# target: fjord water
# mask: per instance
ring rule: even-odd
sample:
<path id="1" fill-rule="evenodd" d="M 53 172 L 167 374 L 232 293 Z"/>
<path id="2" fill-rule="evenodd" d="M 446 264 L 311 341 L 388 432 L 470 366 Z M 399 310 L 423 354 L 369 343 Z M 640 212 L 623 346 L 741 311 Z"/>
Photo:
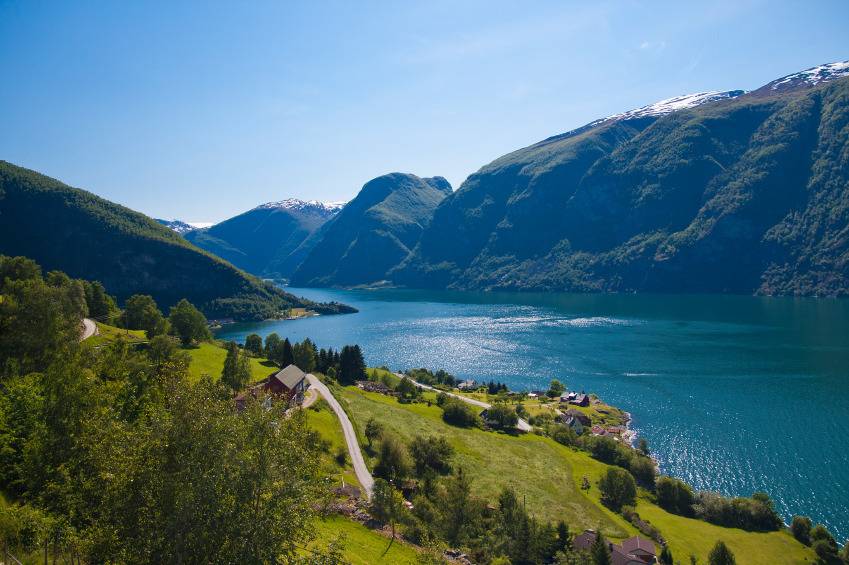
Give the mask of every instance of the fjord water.
<path id="1" fill-rule="evenodd" d="M 696 487 L 740 496 L 763 490 L 771 495 L 785 520 L 799 512 L 825 524 L 842 540 L 849 536 L 849 367 L 849 300 L 725 296 L 468 293 L 401 290 L 352 291 L 287 288 L 292 292 L 314 300 L 343 302 L 359 308 L 359 314 L 226 326 L 217 336 L 242 342 L 248 333 L 276 333 L 297 341 L 309 336 L 321 347 L 359 343 L 369 364 L 401 369 L 413 367 L 445 368 L 459 377 L 503 381 L 514 389 L 543 389 L 552 378 L 563 380 L 570 389 L 590 391 L 633 414 L 633 426 L 648 440 L 663 472 L 683 478 Z"/>

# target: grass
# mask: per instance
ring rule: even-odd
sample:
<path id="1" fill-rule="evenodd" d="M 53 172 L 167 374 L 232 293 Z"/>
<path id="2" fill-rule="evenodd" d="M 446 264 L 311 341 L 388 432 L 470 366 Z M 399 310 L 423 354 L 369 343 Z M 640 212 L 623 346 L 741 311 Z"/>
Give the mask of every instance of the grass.
<path id="1" fill-rule="evenodd" d="M 216 380 L 220 377 L 226 356 L 226 349 L 217 343 L 209 342 L 204 342 L 195 347 L 182 349 L 190 355 L 191 361 L 189 368 L 189 377 L 194 382 L 200 379 L 203 374 L 207 374 Z M 277 366 L 268 360 L 260 358 L 251 358 L 252 383 L 265 378 L 279 370 Z"/>
<path id="2" fill-rule="evenodd" d="M 393 398 L 347 386 L 342 395 L 346 409 L 358 429 L 363 429 L 368 418 L 373 417 L 407 442 L 416 434 L 445 436 L 456 450 L 455 466 L 462 466 L 472 478 L 478 495 L 492 501 L 503 486 L 512 486 L 524 498 L 530 511 L 543 520 L 565 520 L 574 533 L 587 528 L 600 528 L 608 537 L 619 539 L 637 534 L 633 526 L 601 504 L 597 481 L 610 467 L 591 458 L 587 453 L 565 447 L 547 438 L 531 434 L 513 435 L 453 427 L 442 422 L 440 408 L 424 404 L 400 404 Z M 692 553 L 703 564 L 716 541 L 721 539 L 734 551 L 739 565 L 762 565 L 811 563 L 815 561 L 814 552 L 799 543 L 786 531 L 758 533 L 723 527 L 671 514 L 652 503 L 648 495 L 642 492 L 636 508 L 641 517 L 655 525 L 667 540 L 676 559 L 686 563 Z M 585 475 L 592 486 L 588 492 L 581 491 L 580 486 Z"/>
<path id="3" fill-rule="evenodd" d="M 320 399 L 307 409 L 307 420 L 310 428 L 316 431 L 328 446 L 327 452 L 323 454 L 322 468 L 334 481 L 335 486 L 341 486 L 342 482 L 360 487 L 359 483 L 351 465 L 350 456 L 346 457 L 345 466 L 340 466 L 334 458 L 339 449 L 344 449 L 347 455 L 347 448 L 342 430 L 337 417 L 324 400 Z"/>
<path id="4" fill-rule="evenodd" d="M 86 342 L 96 346 L 111 342 L 121 338 L 130 343 L 147 342 L 147 338 L 143 330 L 128 330 L 105 324 L 96 321 L 98 334 L 87 339 Z"/>
<path id="5" fill-rule="evenodd" d="M 334 515 L 323 520 L 317 520 L 314 524 L 317 535 L 316 541 L 311 544 L 311 549 L 326 548 L 330 542 L 342 536 L 343 540 L 343 551 L 345 559 L 353 565 L 389 564 L 409 564 L 416 563 L 418 554 L 411 546 L 397 539 L 390 544 L 390 539 L 358 523 L 338 515 Z"/>
<path id="6" fill-rule="evenodd" d="M 525 496 L 531 512 L 546 521 L 564 520 L 574 527 L 598 528 L 611 537 L 619 538 L 626 537 L 634 531 L 625 521 L 595 504 L 583 495 L 573 479 L 570 464 L 564 452 L 571 451 L 547 438 L 534 435 L 512 436 L 473 429 L 462 429 L 447 425 L 441 420 L 441 409 L 421 403 L 413 404 L 400 404 L 393 398 L 348 387 L 343 395 L 349 415 L 356 422 L 358 430 L 364 429 L 366 420 L 373 417 L 406 441 L 410 441 L 415 434 L 445 436 L 456 451 L 454 466 L 461 466 L 468 472 L 479 495 L 493 502 L 503 486 L 512 486 L 520 496 Z"/>

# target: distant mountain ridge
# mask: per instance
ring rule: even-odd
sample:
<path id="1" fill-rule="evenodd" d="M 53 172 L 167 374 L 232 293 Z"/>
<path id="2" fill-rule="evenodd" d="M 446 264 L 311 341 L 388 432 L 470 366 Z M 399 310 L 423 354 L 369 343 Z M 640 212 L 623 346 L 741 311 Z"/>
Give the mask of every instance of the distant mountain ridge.
<path id="1" fill-rule="evenodd" d="M 194 244 L 214 254 L 255 275 L 268 278 L 287 279 L 308 253 L 314 240 L 310 238 L 317 230 L 342 209 L 345 203 L 327 203 L 290 198 L 277 202 L 266 203 L 210 227 L 185 233 L 185 237 Z"/>
<path id="2" fill-rule="evenodd" d="M 197 228 L 187 223 L 180 220 L 172 220 L 158 219 L 157 217 L 156 221 L 172 230 L 173 231 L 181 235 L 182 235 Z"/>
<path id="3" fill-rule="evenodd" d="M 346 306 L 334 304 L 318 304 L 296 297 L 239 270 L 228 263 L 197 248 L 169 228 L 139 213 L 30 170 L 0 160 L 0 254 L 28 256 L 48 270 L 61 270 L 74 277 L 101 281 L 108 291 L 122 300 L 135 293 L 151 294 L 165 311 L 182 298 L 187 298 L 211 317 L 255 320 L 278 316 L 284 308 L 305 307 L 325 313 L 354 311 Z"/>

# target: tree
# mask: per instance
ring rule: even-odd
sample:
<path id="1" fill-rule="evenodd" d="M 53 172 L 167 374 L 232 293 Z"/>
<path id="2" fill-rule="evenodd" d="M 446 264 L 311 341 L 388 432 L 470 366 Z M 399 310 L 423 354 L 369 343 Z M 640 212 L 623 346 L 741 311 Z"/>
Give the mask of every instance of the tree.
<path id="1" fill-rule="evenodd" d="M 692 507 L 695 501 L 695 496 L 690 486 L 678 479 L 666 476 L 661 476 L 656 480 L 655 488 L 658 504 L 666 510 L 672 513 L 686 516 L 690 516 L 693 512 Z"/>
<path id="2" fill-rule="evenodd" d="M 293 345 L 294 364 L 306 373 L 310 373 L 315 369 L 317 353 L 315 345 L 308 337 L 301 342 Z"/>
<path id="3" fill-rule="evenodd" d="M 250 360 L 250 356 L 247 351 L 243 350 L 239 356 L 238 361 L 236 374 L 235 387 L 232 387 L 235 391 L 239 391 L 245 388 L 246 385 L 251 381 L 252 375 Z"/>
<path id="4" fill-rule="evenodd" d="M 338 377 L 340 384 L 346 385 L 350 385 L 357 381 L 366 379 L 365 362 L 360 347 L 356 345 L 351 346 L 347 345 L 342 348 L 340 355 L 339 370 Z"/>
<path id="5" fill-rule="evenodd" d="M 212 339 L 205 316 L 186 299 L 183 299 L 170 309 L 169 320 L 173 332 L 180 337 L 181 341 L 184 346 L 189 346 L 195 341 L 202 341 Z"/>
<path id="6" fill-rule="evenodd" d="M 261 356 L 263 352 L 263 345 L 262 338 L 258 334 L 254 333 L 246 336 L 245 342 L 244 349 L 250 352 L 256 356 Z"/>
<path id="7" fill-rule="evenodd" d="M 377 463 L 374 468 L 374 475 L 393 482 L 402 480 L 410 474 L 411 465 L 406 451 L 401 443 L 396 436 L 384 433 L 379 450 Z"/>
<path id="8" fill-rule="evenodd" d="M 280 365 L 284 367 L 295 363 L 295 359 L 293 347 L 289 339 L 285 338 L 281 344 L 281 348 L 279 356 Z"/>
<path id="9" fill-rule="evenodd" d="M 674 561 L 673 558 L 672 553 L 668 546 L 664 545 L 662 550 L 659 556 L 659 563 L 663 565 L 674 565 Z"/>
<path id="10" fill-rule="evenodd" d="M 405 376 L 398 383 L 395 388 L 395 390 L 399 395 L 400 399 L 408 401 L 417 398 L 421 394 L 419 389 L 410 379 Z"/>
<path id="11" fill-rule="evenodd" d="M 426 472 L 431 471 L 440 474 L 446 474 L 450 472 L 451 468 L 450 461 L 454 454 L 454 449 L 444 437 L 428 437 L 426 438 L 416 435 L 409 446 L 408 449 L 413 460 L 415 469 L 418 476 L 423 476 Z"/>
<path id="12" fill-rule="evenodd" d="M 227 343 L 226 348 L 227 352 L 223 366 L 221 377 L 221 381 L 235 391 L 239 389 L 237 371 L 238 373 L 239 350 L 237 344 L 232 341 Z"/>
<path id="13" fill-rule="evenodd" d="M 84 280 L 85 299 L 88 309 L 89 317 L 104 322 L 111 323 L 111 321 L 119 312 L 115 299 L 107 293 L 101 282 L 95 281 L 89 282 Z"/>
<path id="14" fill-rule="evenodd" d="M 518 423 L 518 416 L 513 408 L 506 404 L 502 403 L 496 403 L 487 410 L 486 420 L 488 425 L 496 429 L 505 430 L 511 430 L 515 428 Z"/>
<path id="15" fill-rule="evenodd" d="M 447 423 L 462 427 L 473 427 L 479 425 L 480 419 L 473 409 L 466 403 L 458 399 L 447 397 L 442 406 L 443 412 L 443 420 Z"/>
<path id="16" fill-rule="evenodd" d="M 612 565 L 612 558 L 608 544 L 602 533 L 599 531 L 596 535 L 596 537 L 590 548 L 590 554 L 592 559 L 593 565 Z"/>
<path id="17" fill-rule="evenodd" d="M 365 434 L 368 444 L 369 449 L 371 449 L 373 445 L 374 441 L 380 439 L 383 433 L 383 427 L 381 423 L 377 421 L 373 418 L 369 418 L 366 424 L 365 430 Z"/>
<path id="18" fill-rule="evenodd" d="M 550 386 L 547 392 L 547 396 L 553 398 L 561 396 L 565 390 L 564 386 L 559 380 L 555 379 L 550 382 Z"/>
<path id="19" fill-rule="evenodd" d="M 656 468 L 654 461 L 649 457 L 638 455 L 634 455 L 631 459 L 629 465 L 629 470 L 636 480 L 642 485 L 648 488 L 652 488 L 655 484 Z"/>
<path id="20" fill-rule="evenodd" d="M 371 515 L 380 522 L 390 524 L 392 535 L 392 539 L 395 540 L 395 524 L 403 517 L 403 499 L 400 494 L 389 483 L 380 478 L 375 480 L 372 497 L 369 509 Z"/>
<path id="21" fill-rule="evenodd" d="M 650 453 L 647 440 L 644 437 L 640 437 L 638 441 L 637 449 L 641 454 L 649 457 Z"/>
<path id="22" fill-rule="evenodd" d="M 824 525 L 818 524 L 810 530 L 810 534 L 811 546 L 821 561 L 828 564 L 835 563 L 839 563 L 838 552 L 838 547 L 835 539 Z"/>
<path id="23" fill-rule="evenodd" d="M 602 502 L 612 509 L 618 512 L 624 505 L 634 505 L 636 498 L 636 484 L 632 475 L 628 472 L 619 468 L 614 467 L 608 469 L 599 481 L 599 487 L 602 497 Z"/>
<path id="24" fill-rule="evenodd" d="M 152 297 L 148 295 L 140 295 L 136 294 L 127 299 L 124 310 L 120 318 L 120 323 L 124 328 L 136 330 L 144 330 L 148 338 L 166 333 L 167 327 L 165 320 L 156 303 Z"/>
<path id="25" fill-rule="evenodd" d="M 708 556 L 708 565 L 736 565 L 736 560 L 733 554 L 723 541 L 719 540 L 711 550 Z"/>
<path id="26" fill-rule="evenodd" d="M 176 351 L 176 346 L 173 340 L 165 335 L 159 335 L 151 339 L 148 350 L 148 356 L 155 365 L 162 365 L 172 358 Z"/>
<path id="27" fill-rule="evenodd" d="M 802 516 L 793 516 L 790 528 L 791 532 L 796 539 L 805 545 L 811 545 L 811 537 L 810 537 L 812 526 L 812 522 L 810 518 Z"/>
<path id="28" fill-rule="evenodd" d="M 565 553 L 570 553 L 572 550 L 572 540 L 568 524 L 561 520 L 557 525 L 557 549 Z"/>
<path id="29" fill-rule="evenodd" d="M 444 538 L 453 546 L 461 545 L 463 541 L 469 534 L 470 526 L 475 523 L 478 517 L 479 510 L 471 496 L 471 482 L 462 467 L 448 480 L 444 493 L 444 497 L 441 503 L 444 518 L 442 523 Z"/>
<path id="30" fill-rule="evenodd" d="M 267 358 L 273 362 L 277 362 L 275 356 L 275 352 L 278 345 L 281 341 L 280 337 L 277 333 L 273 332 L 266 336 L 265 340 L 264 353 Z"/>

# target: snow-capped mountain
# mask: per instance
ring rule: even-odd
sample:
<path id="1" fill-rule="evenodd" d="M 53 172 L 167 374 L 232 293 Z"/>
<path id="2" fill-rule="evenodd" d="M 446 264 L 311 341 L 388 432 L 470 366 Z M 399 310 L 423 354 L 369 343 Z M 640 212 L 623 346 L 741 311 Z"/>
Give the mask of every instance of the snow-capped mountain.
<path id="1" fill-rule="evenodd" d="M 849 76 L 849 61 L 843 61 L 821 65 L 777 79 L 768 84 L 763 88 L 773 91 L 778 91 L 792 88 L 800 86 L 815 86 L 819 83 L 844 77 Z"/>
<path id="2" fill-rule="evenodd" d="M 678 96 L 662 100 L 652 104 L 597 120 L 590 125 L 596 125 L 617 120 L 624 120 L 650 116 L 657 117 L 680 110 L 692 108 L 703 104 L 738 97 L 746 92 L 742 90 L 734 90 L 730 91 L 711 91 Z"/>
<path id="3" fill-rule="evenodd" d="M 185 222 L 178 220 L 172 220 L 156 219 L 156 221 L 165 226 L 171 229 L 177 233 L 182 235 L 197 228 L 197 227 Z"/>
<path id="4" fill-rule="evenodd" d="M 316 213 L 325 217 L 334 215 L 342 209 L 346 202 L 342 201 L 334 202 L 323 202 L 316 200 L 312 200 L 306 201 L 294 198 L 290 198 L 280 201 L 266 203 L 256 207 L 255 209 L 283 209 L 308 213 Z"/>

